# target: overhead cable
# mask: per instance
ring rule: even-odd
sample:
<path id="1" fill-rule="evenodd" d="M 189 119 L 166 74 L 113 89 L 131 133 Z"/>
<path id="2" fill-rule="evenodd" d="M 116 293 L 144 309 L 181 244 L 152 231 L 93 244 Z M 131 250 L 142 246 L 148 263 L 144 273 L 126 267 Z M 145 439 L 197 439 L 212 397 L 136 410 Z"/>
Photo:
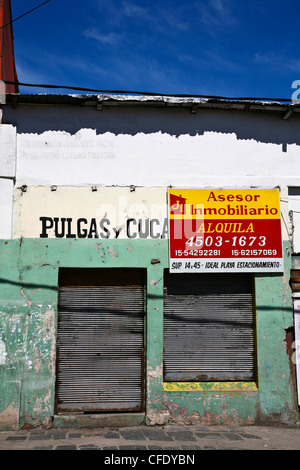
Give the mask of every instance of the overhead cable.
<path id="1" fill-rule="evenodd" d="M 8 26 L 19 19 L 27 15 L 35 10 L 39 8 L 45 4 L 49 2 L 50 2 L 50 0 L 46 0 L 46 1 L 34 8 L 30 10 L 18 17 L 14 19 L 8 23 L 0 27 L 0 29 L 2 29 L 7 26 Z"/>
<path id="2" fill-rule="evenodd" d="M 54 89 L 61 89 L 90 92 L 96 93 L 111 94 L 115 94 L 153 96 L 171 97 L 182 98 L 195 98 L 212 99 L 230 101 L 260 101 L 283 102 L 292 102 L 292 99 L 282 98 L 270 98 L 242 97 L 227 97 L 215 95 L 189 94 L 170 94 L 153 92 L 135 91 L 94 89 L 90 88 L 70 86 L 59 85 L 41 84 L 34 84 L 22 83 L 18 81 L 5 81 L 6 84 L 37 88 Z"/>

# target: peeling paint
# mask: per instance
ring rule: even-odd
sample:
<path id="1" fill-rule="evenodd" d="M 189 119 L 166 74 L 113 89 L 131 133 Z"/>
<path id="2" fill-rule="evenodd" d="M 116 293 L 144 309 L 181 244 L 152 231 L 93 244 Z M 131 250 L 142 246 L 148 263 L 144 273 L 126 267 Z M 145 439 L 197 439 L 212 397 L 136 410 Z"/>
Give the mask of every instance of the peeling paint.
<path id="1" fill-rule="evenodd" d="M 162 279 L 155 280 L 157 279 L 153 279 L 150 281 L 150 285 L 156 287 L 157 285 L 161 280 Z"/>
<path id="2" fill-rule="evenodd" d="M 121 266 L 125 263 L 146 268 L 148 283 L 146 345 L 146 359 L 145 372 L 146 378 L 145 407 L 147 422 L 151 425 L 175 424 L 232 425 L 252 424 L 260 418 L 266 423 L 269 417 L 292 420 L 294 415 L 288 354 L 286 350 L 285 327 L 292 324 L 292 314 L 288 300 L 289 288 L 279 276 L 256 278 L 258 384 L 255 390 L 250 383 L 231 384 L 227 388 L 225 383 L 214 384 L 189 382 L 176 384 L 175 389 L 166 390 L 163 381 L 163 272 L 168 266 L 168 240 L 153 241 L 145 240 L 129 244 L 127 240 L 109 240 L 95 245 L 95 240 L 59 240 L 59 246 L 56 240 L 31 240 L 24 238 L 20 248 L 18 240 L 11 240 L 8 246 L 0 245 L 0 254 L 5 263 L 6 275 L 13 282 L 0 285 L 0 341 L 0 360 L 5 377 L 0 382 L 0 427 L 22 427 L 50 426 L 54 415 L 58 266 L 81 266 L 100 267 L 102 254 L 108 267 Z M 160 264 L 151 264 L 152 259 L 160 259 Z M 22 272 L 22 288 L 21 297 L 19 279 Z M 135 257 L 129 250 L 129 246 L 134 249 Z M 43 265 L 45 258 L 47 252 L 47 265 Z M 30 271 L 22 268 L 31 265 Z M 37 255 L 32 259 L 32 249 Z"/>
<path id="3" fill-rule="evenodd" d="M 115 248 L 112 247 L 108 249 L 108 251 L 110 255 L 111 259 L 115 259 L 113 258 L 118 256 L 118 255 L 115 249 Z"/>
<path id="4" fill-rule="evenodd" d="M 148 371 L 147 375 L 151 378 L 156 379 L 162 379 L 162 365 L 158 365 L 153 368 L 150 366 L 148 366 Z"/>
<path id="5" fill-rule="evenodd" d="M 153 411 L 150 411 L 147 415 L 147 419 L 149 420 L 149 424 L 152 425 L 163 425 L 169 422 L 171 416 L 169 411 L 165 410 L 157 412 Z"/>
<path id="6" fill-rule="evenodd" d="M 19 417 L 19 409 L 13 401 L 6 409 L 4 409 L 0 414 L 0 429 L 10 429 L 14 430 L 18 429 Z"/>
<path id="7" fill-rule="evenodd" d="M 21 289 L 21 293 L 24 298 L 26 299 L 29 310 L 32 304 L 32 301 L 29 300 L 23 291 L 23 289 Z"/>
<path id="8" fill-rule="evenodd" d="M 101 244 L 102 243 L 99 243 L 95 245 L 95 249 L 97 253 L 97 248 L 99 248 L 100 253 L 102 261 L 106 260 L 105 259 L 105 255 L 104 250 Z"/>
<path id="9" fill-rule="evenodd" d="M 3 340 L 0 340 L 0 365 L 5 365 L 7 356 L 6 348 L 5 343 Z"/>

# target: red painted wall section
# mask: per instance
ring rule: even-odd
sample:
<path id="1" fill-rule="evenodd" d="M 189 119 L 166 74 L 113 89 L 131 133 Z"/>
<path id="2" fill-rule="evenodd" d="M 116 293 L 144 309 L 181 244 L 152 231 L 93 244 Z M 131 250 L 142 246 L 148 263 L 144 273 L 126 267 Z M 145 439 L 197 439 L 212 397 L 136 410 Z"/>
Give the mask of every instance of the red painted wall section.
<path id="1" fill-rule="evenodd" d="M 14 51 L 13 36 L 12 24 L 8 24 L 12 21 L 11 8 L 11 4 L 10 0 L 0 0 L 0 69 L 0 80 L 14 81 L 18 81 L 15 63 Z M 18 85 L 6 85 L 6 93 L 19 93 Z"/>

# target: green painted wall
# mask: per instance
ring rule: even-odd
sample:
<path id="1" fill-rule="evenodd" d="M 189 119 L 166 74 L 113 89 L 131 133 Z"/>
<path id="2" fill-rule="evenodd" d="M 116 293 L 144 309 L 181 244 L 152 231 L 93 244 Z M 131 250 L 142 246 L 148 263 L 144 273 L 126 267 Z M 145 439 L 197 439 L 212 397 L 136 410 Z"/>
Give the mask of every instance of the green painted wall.
<path id="1" fill-rule="evenodd" d="M 166 240 L 109 240 L 99 243 L 98 239 L 73 240 L 63 239 L 25 239 L 21 240 L 0 240 L 0 430 L 24 428 L 34 426 L 51 426 L 54 413 L 55 383 L 55 369 L 58 273 L 59 267 L 142 267 L 147 269 L 147 319 L 146 338 L 147 356 L 146 401 L 147 423 L 151 424 L 168 422 L 213 424 L 224 423 L 251 424 L 258 420 L 263 421 L 277 420 L 289 423 L 295 422 L 297 409 L 285 340 L 285 329 L 293 325 L 289 280 L 290 258 L 288 251 L 289 245 L 285 245 L 285 260 L 286 272 L 284 276 L 276 275 L 256 278 L 257 332 L 258 386 L 257 391 L 197 392 L 164 392 L 162 387 L 163 335 L 163 269 L 168 266 L 168 244 Z M 153 258 L 161 260 L 159 264 L 150 263 Z"/>

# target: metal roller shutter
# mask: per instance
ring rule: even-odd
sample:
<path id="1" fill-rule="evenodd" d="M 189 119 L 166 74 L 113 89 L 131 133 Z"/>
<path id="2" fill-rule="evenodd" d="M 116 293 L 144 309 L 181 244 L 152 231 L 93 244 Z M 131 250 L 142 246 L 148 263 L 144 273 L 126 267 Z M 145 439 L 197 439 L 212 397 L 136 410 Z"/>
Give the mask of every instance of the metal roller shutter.
<path id="1" fill-rule="evenodd" d="M 60 273 L 58 328 L 57 383 L 57 411 L 100 411 L 143 410 L 143 382 L 142 378 L 144 334 L 144 275 L 140 270 L 106 269 L 63 269 Z"/>
<path id="2" fill-rule="evenodd" d="M 164 381 L 238 381 L 254 380 L 255 376 L 254 363 L 254 333 L 252 276 L 245 274 L 171 274 L 166 271 L 164 289 Z"/>

